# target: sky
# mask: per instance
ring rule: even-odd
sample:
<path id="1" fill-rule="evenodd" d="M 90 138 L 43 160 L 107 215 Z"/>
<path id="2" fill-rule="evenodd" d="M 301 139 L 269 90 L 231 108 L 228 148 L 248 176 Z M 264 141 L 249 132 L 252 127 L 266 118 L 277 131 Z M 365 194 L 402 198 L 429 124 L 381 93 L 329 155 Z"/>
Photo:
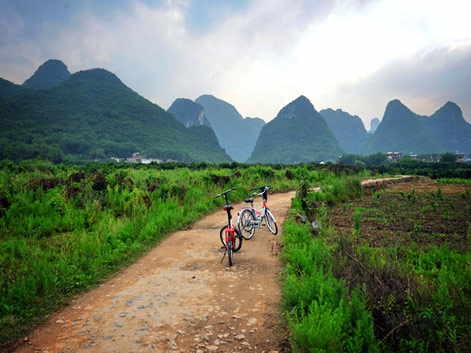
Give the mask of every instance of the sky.
<path id="1" fill-rule="evenodd" d="M 360 116 L 368 128 L 370 119 L 382 116 L 387 102 L 397 98 L 418 114 L 429 115 L 448 101 L 454 101 L 461 107 L 467 120 L 471 120 L 471 0 L 253 0 L 116 0 L 112 1 L 86 0 L 0 0 L 0 77 L 21 84 L 41 63 L 51 58 L 63 60 L 71 72 L 99 67 L 112 71 L 126 84 L 148 99 L 166 108 L 178 97 L 195 99 L 202 94 L 212 94 L 231 103 L 245 116 L 260 117 L 267 121 L 273 119 L 282 107 L 302 94 L 309 98 L 317 110 L 326 108 L 341 109 Z"/>

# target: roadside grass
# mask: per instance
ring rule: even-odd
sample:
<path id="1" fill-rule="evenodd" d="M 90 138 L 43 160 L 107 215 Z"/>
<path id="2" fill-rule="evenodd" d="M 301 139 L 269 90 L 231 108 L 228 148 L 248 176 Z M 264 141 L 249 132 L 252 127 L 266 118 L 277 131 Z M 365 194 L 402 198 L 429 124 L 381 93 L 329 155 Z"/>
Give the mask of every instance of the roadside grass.
<path id="1" fill-rule="evenodd" d="M 290 213 L 283 226 L 283 258 L 285 265 L 283 280 L 283 307 L 291 333 L 290 341 L 293 352 L 378 352 L 378 346 L 374 334 L 372 317 L 368 311 L 361 289 L 357 288 L 349 291 L 343 280 L 334 277 L 333 266 L 335 260 L 332 246 L 324 240 L 325 232 L 322 237 L 314 238 L 311 233 L 309 224 L 298 224 L 294 217 L 302 211 L 300 198 L 295 198 Z"/>
<path id="2" fill-rule="evenodd" d="M 278 169 L 262 166 L 254 166 L 238 170 L 207 167 L 201 170 L 192 170 L 185 168 L 161 170 L 154 166 L 145 167 L 121 166 L 72 166 L 56 165 L 40 162 L 25 162 L 18 165 L 2 164 L 0 170 L 0 347 L 26 334 L 30 328 L 66 302 L 74 295 L 101 282 L 118 269 L 132 262 L 169 233 L 182 228 L 220 206 L 222 201 L 213 197 L 217 193 L 230 187 L 236 188 L 232 196 L 234 202 L 247 195 L 248 188 L 264 184 L 272 185 L 274 193 L 294 189 L 299 182 L 299 167 Z M 322 172 L 306 171 L 308 176 L 313 177 Z M 285 178 L 288 171 L 293 174 L 291 179 Z"/>
<path id="3" fill-rule="evenodd" d="M 299 192 L 286 223 L 284 257 L 286 269 L 284 279 L 283 302 L 291 332 L 291 345 L 294 352 L 358 352 L 371 351 L 394 352 L 468 352 L 470 347 L 471 307 L 471 255 L 469 247 L 470 227 L 469 192 L 443 194 L 439 188 L 434 191 L 416 193 L 412 190 L 405 192 L 377 191 L 371 195 L 363 195 L 354 176 L 338 176 L 323 179 L 322 192 Z M 320 225 L 320 232 L 313 235 L 310 224 L 315 219 Z M 305 214 L 309 222 L 301 223 L 303 218 L 295 215 Z M 355 321 L 351 321 L 350 312 L 355 312 Z M 299 191 L 305 191 L 310 189 L 306 186 Z M 322 321 L 322 328 L 315 326 Z"/>

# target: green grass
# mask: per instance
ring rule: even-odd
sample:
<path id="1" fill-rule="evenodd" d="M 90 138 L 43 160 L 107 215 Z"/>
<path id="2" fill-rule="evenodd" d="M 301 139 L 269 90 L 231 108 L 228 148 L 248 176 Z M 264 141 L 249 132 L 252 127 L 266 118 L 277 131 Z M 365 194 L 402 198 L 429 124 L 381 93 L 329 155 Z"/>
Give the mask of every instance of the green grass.
<path id="1" fill-rule="evenodd" d="M 379 191 L 370 196 L 362 196 L 358 184 L 358 176 L 328 176 L 321 181 L 322 192 L 309 192 L 309 185 L 304 185 L 297 194 L 302 198 L 294 200 L 290 215 L 285 223 L 284 238 L 285 274 L 283 284 L 283 306 L 291 333 L 291 347 L 294 352 L 361 352 L 370 351 L 395 352 L 468 352 L 470 347 L 471 307 L 471 253 L 466 239 L 459 240 L 463 246 L 457 247 L 453 237 L 463 230 L 462 224 L 453 223 L 455 219 L 466 221 L 464 202 L 467 194 L 444 194 L 440 190 L 428 193 Z M 404 214 L 410 215 L 406 219 L 410 224 L 410 240 L 394 241 L 395 231 L 386 232 L 389 227 L 398 227 L 398 217 Z M 330 222 L 330 213 L 335 208 L 337 217 L 339 211 L 350 215 L 350 231 L 345 230 L 345 220 L 341 218 L 342 234 Z M 447 234 L 425 233 L 425 226 L 441 226 L 436 220 L 436 215 L 451 220 Z M 376 228 L 365 229 L 366 225 L 379 218 L 383 224 L 381 230 L 382 237 L 392 237 L 388 242 L 364 234 Z M 298 213 L 307 215 L 309 220 L 315 219 L 321 226 L 320 233 L 312 234 L 309 223 L 298 223 L 301 217 L 293 217 Z M 423 243 L 425 235 L 429 244 L 415 243 L 419 235 Z M 402 235 L 409 226 L 401 221 Z M 467 227 L 467 239 L 471 236 L 471 227 Z M 436 237 L 445 238 L 437 243 Z"/>
<path id="2" fill-rule="evenodd" d="M 436 180 L 438 181 L 436 182 L 443 184 L 471 184 L 471 179 L 457 178 L 441 178 Z"/>
<path id="3" fill-rule="evenodd" d="M 230 187 L 238 188 L 232 195 L 234 201 L 242 199 L 247 193 L 247 189 L 262 184 L 272 185 L 274 193 L 295 188 L 299 181 L 297 174 L 302 173 L 295 167 L 290 169 L 293 174 L 291 179 L 286 178 L 286 169 L 273 169 L 269 167 L 255 166 L 238 170 L 210 167 L 199 170 L 184 168 L 160 171 L 159 166 L 112 166 L 108 165 L 74 166 L 55 165 L 38 162 L 28 162 L 15 165 L 5 163 L 0 166 L 0 243 L 0 344 L 8 342 L 24 334 L 36 323 L 68 301 L 70 297 L 96 284 L 121 267 L 130 263 L 172 231 L 182 228 L 220 206 L 223 201 L 212 196 Z"/>
<path id="4" fill-rule="evenodd" d="M 284 224 L 283 239 L 284 243 L 283 254 L 285 269 L 283 280 L 283 306 L 291 334 L 290 341 L 293 352 L 377 352 L 378 348 L 373 329 L 373 322 L 360 289 L 349 291 L 342 280 L 335 277 L 333 273 L 333 266 L 334 260 L 331 246 L 321 238 L 314 238 L 311 234 L 308 224 L 297 224 L 294 215 L 302 211 L 300 199 L 295 199 L 289 216 Z"/>

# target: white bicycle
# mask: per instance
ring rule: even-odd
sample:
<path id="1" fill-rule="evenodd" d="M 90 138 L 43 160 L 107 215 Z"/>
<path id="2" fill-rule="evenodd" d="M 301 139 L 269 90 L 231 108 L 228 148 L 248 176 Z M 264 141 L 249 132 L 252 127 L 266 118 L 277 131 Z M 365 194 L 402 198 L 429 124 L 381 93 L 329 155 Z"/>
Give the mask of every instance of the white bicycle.
<path id="1" fill-rule="evenodd" d="M 254 237 L 256 229 L 261 228 L 261 226 L 265 224 L 270 232 L 274 235 L 278 235 L 278 227 L 275 218 L 269 209 L 267 203 L 269 186 L 262 186 L 251 190 L 256 190 L 260 191 L 251 195 L 252 197 L 245 199 L 245 202 L 250 204 L 250 206 L 242 208 L 238 214 L 237 223 L 238 228 L 243 238 L 249 240 Z M 262 208 L 258 210 L 254 208 L 254 198 L 258 196 L 262 196 Z"/>

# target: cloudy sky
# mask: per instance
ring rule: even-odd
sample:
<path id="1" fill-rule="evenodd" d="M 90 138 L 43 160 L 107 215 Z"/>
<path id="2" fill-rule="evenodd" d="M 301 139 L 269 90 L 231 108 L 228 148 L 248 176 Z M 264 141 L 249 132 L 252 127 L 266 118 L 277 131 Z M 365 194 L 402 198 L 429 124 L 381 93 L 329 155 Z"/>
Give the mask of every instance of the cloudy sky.
<path id="1" fill-rule="evenodd" d="M 372 117 L 382 117 L 386 103 L 397 97 L 419 114 L 429 115 L 448 100 L 454 101 L 462 107 L 466 119 L 471 122 L 471 0 L 249 0 L 117 0 L 113 1 L 87 0 L 0 0 L 0 76 L 17 83 L 23 82 L 41 63 L 50 58 L 62 59 L 72 72 L 101 66 L 117 74 L 128 86 L 166 109 L 176 97 L 195 98 L 207 92 L 233 103 L 244 116 L 257 116 L 270 121 L 283 106 L 301 94 L 308 96 L 317 108 L 340 108 L 362 117 L 367 126 Z"/>

